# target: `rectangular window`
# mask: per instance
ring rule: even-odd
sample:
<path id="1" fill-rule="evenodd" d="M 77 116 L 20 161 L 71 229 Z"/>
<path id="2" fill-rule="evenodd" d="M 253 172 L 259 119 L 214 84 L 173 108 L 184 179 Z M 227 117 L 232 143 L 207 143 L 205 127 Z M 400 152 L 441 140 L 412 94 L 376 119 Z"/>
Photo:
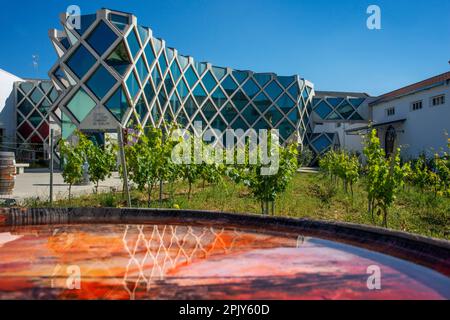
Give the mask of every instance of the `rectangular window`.
<path id="1" fill-rule="evenodd" d="M 431 100 L 431 106 L 437 106 L 445 104 L 445 95 L 440 95 L 438 96 L 432 97 Z"/>
<path id="2" fill-rule="evenodd" d="M 411 105 L 411 110 L 414 111 L 422 109 L 423 105 L 422 100 L 414 102 Z"/>
<path id="3" fill-rule="evenodd" d="M 395 114 L 395 107 L 391 107 L 387 109 L 386 108 L 386 112 L 387 116 L 394 116 Z"/>

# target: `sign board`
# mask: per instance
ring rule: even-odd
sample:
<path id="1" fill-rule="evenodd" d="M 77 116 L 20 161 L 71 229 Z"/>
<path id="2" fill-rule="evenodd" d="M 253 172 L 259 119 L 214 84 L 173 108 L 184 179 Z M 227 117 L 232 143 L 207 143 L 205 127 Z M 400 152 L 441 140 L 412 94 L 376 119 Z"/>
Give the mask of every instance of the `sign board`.
<path id="1" fill-rule="evenodd" d="M 82 122 L 79 127 L 80 130 L 93 131 L 116 131 L 120 124 L 112 114 L 102 106 L 96 106 L 90 113 Z"/>

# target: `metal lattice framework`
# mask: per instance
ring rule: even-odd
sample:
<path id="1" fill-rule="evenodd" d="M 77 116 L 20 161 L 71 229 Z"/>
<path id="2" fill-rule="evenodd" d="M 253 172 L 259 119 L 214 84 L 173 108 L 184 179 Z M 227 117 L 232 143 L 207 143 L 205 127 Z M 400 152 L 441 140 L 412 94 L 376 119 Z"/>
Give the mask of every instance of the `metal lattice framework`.
<path id="1" fill-rule="evenodd" d="M 322 120 L 341 121 L 364 121 L 365 117 L 364 112 L 361 112 L 360 109 L 364 104 L 366 100 L 367 96 L 359 96 L 355 97 L 351 96 L 344 96 L 328 95 L 320 97 L 316 95 L 313 100 L 313 108 L 314 114 Z"/>
<path id="2" fill-rule="evenodd" d="M 123 237 L 124 248 L 130 257 L 123 280 L 124 287 L 131 299 L 135 299 L 136 291 L 144 285 L 147 292 L 156 281 L 164 280 L 169 272 L 183 265 L 187 265 L 219 255 L 226 255 L 251 250 L 254 246 L 270 248 L 277 247 L 279 243 L 271 241 L 265 241 L 264 235 L 256 235 L 252 237 L 235 229 L 216 228 L 208 226 L 203 227 L 167 225 L 137 225 L 133 226 L 126 226 Z M 293 247 L 297 246 L 297 239 L 292 238 L 291 243 L 284 243 L 284 246 L 289 245 Z"/>
<path id="3" fill-rule="evenodd" d="M 204 129 L 213 128 L 222 131 L 228 128 L 239 129 L 254 129 L 277 128 L 283 141 L 295 138 L 303 144 L 307 133 L 312 132 L 309 120 L 312 109 L 313 85 L 298 76 L 282 77 L 269 73 L 256 73 L 217 67 L 207 63 L 194 62 L 194 58 L 178 54 L 177 50 L 166 46 L 165 41 L 154 37 L 151 29 L 137 25 L 137 18 L 130 14 L 101 9 L 96 14 L 80 16 L 81 28 L 71 30 L 64 14 L 60 19 L 64 31 L 50 31 L 50 37 L 59 58 L 48 74 L 62 93 L 54 106 L 62 110 L 61 124 L 64 138 L 70 136 L 74 129 L 94 130 L 100 114 L 104 121 L 125 127 L 144 126 L 164 127 L 170 122 L 174 121 L 189 129 L 195 121 L 202 121 Z"/>
<path id="4" fill-rule="evenodd" d="M 49 151 L 49 135 L 51 123 L 55 122 L 55 118 L 58 118 L 59 111 L 57 108 L 52 111 L 53 105 L 58 98 L 59 94 L 51 81 L 47 80 L 29 80 L 25 81 L 17 82 L 14 85 L 16 107 L 16 142 L 19 149 L 23 148 L 43 152 L 45 159 L 48 155 Z"/>

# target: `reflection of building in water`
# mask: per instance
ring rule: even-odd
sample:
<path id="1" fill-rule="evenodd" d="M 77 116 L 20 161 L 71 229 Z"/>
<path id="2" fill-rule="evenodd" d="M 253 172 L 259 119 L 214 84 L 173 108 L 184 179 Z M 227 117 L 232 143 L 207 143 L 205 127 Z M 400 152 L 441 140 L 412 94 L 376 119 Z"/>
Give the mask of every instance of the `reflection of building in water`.
<path id="1" fill-rule="evenodd" d="M 124 286 L 129 293 L 131 300 L 135 298 L 136 291 L 149 291 L 153 285 L 158 286 L 159 282 L 164 280 L 178 269 L 199 261 L 225 255 L 240 253 L 258 248 L 259 249 L 281 247 L 296 247 L 296 239 L 292 238 L 292 243 L 287 244 L 285 238 L 282 244 L 279 238 L 266 235 L 243 233 L 235 229 L 215 228 L 207 226 L 201 227 L 166 225 L 128 225 L 125 230 L 123 237 L 123 244 L 130 257 L 124 277 Z"/>

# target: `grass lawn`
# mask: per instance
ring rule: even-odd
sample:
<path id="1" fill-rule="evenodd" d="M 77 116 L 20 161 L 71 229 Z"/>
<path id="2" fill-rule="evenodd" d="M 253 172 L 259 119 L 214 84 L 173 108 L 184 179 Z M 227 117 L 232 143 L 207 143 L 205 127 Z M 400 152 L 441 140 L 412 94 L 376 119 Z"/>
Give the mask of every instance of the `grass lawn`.
<path id="1" fill-rule="evenodd" d="M 342 186 L 334 186 L 329 179 L 319 174 L 297 173 L 287 191 L 276 201 L 276 216 L 300 217 L 325 220 L 334 220 L 364 224 L 374 224 L 371 216 L 367 211 L 367 196 L 362 181 L 354 187 L 354 197 L 344 192 Z M 450 198 L 436 197 L 431 193 L 421 191 L 412 187 L 408 187 L 399 194 L 394 206 L 389 210 L 388 223 L 389 228 L 415 233 L 438 238 L 450 239 Z M 158 200 L 159 189 L 155 190 L 151 207 L 211 210 L 238 213 L 260 213 L 260 203 L 252 199 L 246 187 L 229 182 L 216 186 L 206 185 L 203 189 L 203 184 L 200 180 L 194 187 L 191 201 L 187 197 L 188 188 L 187 184 L 182 182 L 177 183 L 174 199 L 169 201 L 168 193 L 164 193 L 164 199 L 161 206 Z M 54 206 L 60 207 L 124 207 L 125 203 L 122 197 L 122 193 L 107 193 L 96 195 L 87 195 L 73 199 L 70 204 L 68 200 L 57 201 Z M 132 196 L 133 207 L 147 207 L 147 194 L 133 189 Z M 30 199 L 25 205 L 32 207 L 43 207 L 49 204 Z M 381 218 L 375 217 L 375 224 L 381 224 Z"/>

